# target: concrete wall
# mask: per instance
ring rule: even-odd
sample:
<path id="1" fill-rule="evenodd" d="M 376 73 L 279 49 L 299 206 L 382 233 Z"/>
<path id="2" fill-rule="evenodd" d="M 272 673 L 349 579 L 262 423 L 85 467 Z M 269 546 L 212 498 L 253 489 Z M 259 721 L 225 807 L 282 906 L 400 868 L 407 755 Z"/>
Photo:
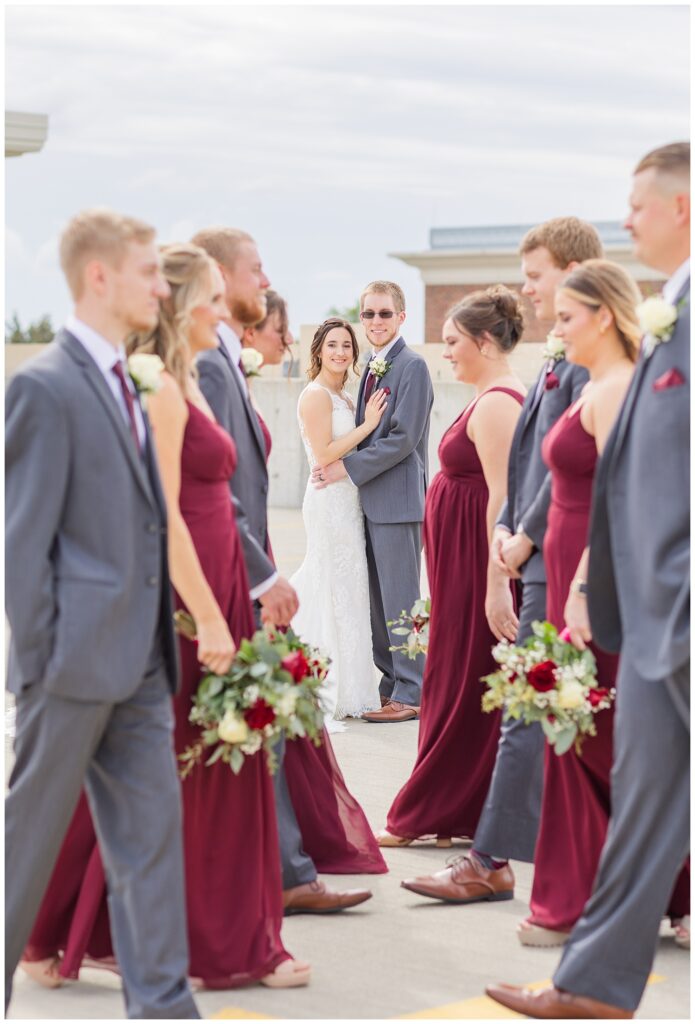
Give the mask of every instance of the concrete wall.
<path id="1" fill-rule="evenodd" d="M 308 476 L 308 469 L 299 433 L 296 415 L 297 401 L 306 383 L 305 379 L 265 380 L 261 376 L 252 382 L 254 397 L 267 423 L 273 438 L 273 447 L 269 463 L 270 488 L 268 501 L 273 508 L 296 508 L 301 506 Z M 432 375 L 435 395 L 430 425 L 429 452 L 431 478 L 439 467 L 437 451 L 442 436 L 473 396 L 473 387 L 452 380 L 450 367 L 442 358 L 443 345 L 411 346 L 425 357 Z M 535 380 L 542 364 L 542 345 L 529 343 L 520 347 L 513 353 L 511 361 L 517 373 L 528 386 Z M 353 381 L 349 389 L 356 396 L 357 381 Z"/>
<path id="2" fill-rule="evenodd" d="M 306 378 L 264 379 L 263 373 L 252 381 L 253 395 L 272 434 L 273 446 L 269 463 L 269 503 L 273 508 L 300 508 L 308 477 L 308 467 L 299 432 L 296 413 L 299 396 L 306 384 Z M 435 399 L 431 418 L 429 452 L 431 477 L 439 469 L 437 450 L 442 436 L 473 395 L 472 387 L 452 381 L 450 367 L 442 358 L 443 345 L 430 344 L 425 346 L 411 346 L 427 360 L 433 380 Z M 512 364 L 523 381 L 528 385 L 535 379 L 542 363 L 542 345 L 529 343 L 518 347 L 511 357 Z M 8 379 L 21 363 L 41 350 L 43 345 L 5 345 L 5 374 Z M 356 396 L 358 382 L 354 378 L 348 389 Z M 315 328 L 308 327 L 301 332 L 312 336 Z"/>

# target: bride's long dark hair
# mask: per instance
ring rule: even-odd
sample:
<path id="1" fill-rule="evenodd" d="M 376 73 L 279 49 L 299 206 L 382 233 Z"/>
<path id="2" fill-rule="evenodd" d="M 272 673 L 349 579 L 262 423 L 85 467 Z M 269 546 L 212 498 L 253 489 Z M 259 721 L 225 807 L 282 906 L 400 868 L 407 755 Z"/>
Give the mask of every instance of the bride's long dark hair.
<path id="1" fill-rule="evenodd" d="M 355 373 L 359 375 L 359 346 L 353 329 L 349 322 L 339 317 L 332 317 L 325 320 L 318 328 L 312 340 L 310 351 L 310 364 L 307 371 L 307 377 L 311 381 L 316 378 L 321 369 L 321 350 L 327 334 L 334 328 L 344 328 L 349 334 L 352 345 L 353 360 L 352 367 Z M 348 381 L 349 370 L 346 370 L 343 381 L 343 385 Z"/>

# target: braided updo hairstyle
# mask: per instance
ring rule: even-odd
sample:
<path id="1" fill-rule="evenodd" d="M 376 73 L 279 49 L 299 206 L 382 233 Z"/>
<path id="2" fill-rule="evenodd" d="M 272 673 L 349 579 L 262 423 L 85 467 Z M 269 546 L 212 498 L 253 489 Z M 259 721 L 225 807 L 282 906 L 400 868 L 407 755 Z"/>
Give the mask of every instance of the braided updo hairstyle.
<path id="1" fill-rule="evenodd" d="M 472 337 L 479 346 L 483 335 L 488 334 L 501 353 L 511 352 L 520 340 L 525 329 L 520 296 L 503 285 L 496 285 L 486 289 L 473 292 L 457 303 L 450 309 L 447 315 L 461 331 Z"/>

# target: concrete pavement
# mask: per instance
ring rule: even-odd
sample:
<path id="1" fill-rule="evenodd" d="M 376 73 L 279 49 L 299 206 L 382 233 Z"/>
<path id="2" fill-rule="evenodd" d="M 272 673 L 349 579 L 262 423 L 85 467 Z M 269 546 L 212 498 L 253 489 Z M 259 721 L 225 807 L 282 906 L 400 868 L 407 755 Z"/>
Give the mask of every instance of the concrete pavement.
<path id="1" fill-rule="evenodd" d="M 524 949 L 514 935 L 517 922 L 526 915 L 532 875 L 531 866 L 514 864 L 517 877 L 516 899 L 501 903 L 451 906 L 424 900 L 399 888 L 399 879 L 440 869 L 451 855 L 466 852 L 463 843 L 447 851 L 422 844 L 385 852 L 391 873 L 379 876 L 324 877 L 333 885 L 367 885 L 375 892 L 372 901 L 352 911 L 326 917 L 296 916 L 286 920 L 283 930 L 284 943 L 293 954 L 313 963 L 313 978 L 309 988 L 283 991 L 255 987 L 223 992 L 199 993 L 198 1002 L 202 1015 L 216 1018 L 356 1019 L 425 1018 L 476 1019 L 516 1017 L 482 996 L 485 984 L 497 980 L 518 983 L 540 982 L 550 977 L 558 959 L 558 950 Z M 416 753 L 417 723 L 405 723 L 390 729 L 351 720 L 346 731 L 332 737 L 348 785 L 361 802 L 374 829 L 382 827 L 391 800 L 408 775 Z M 55 991 L 45 991 L 18 973 L 10 1019 L 107 1019 L 124 1017 L 118 977 L 86 968 L 82 980 Z M 677 948 L 671 937 L 661 938 L 653 976 L 638 1015 L 642 1019 L 687 1019 L 689 1015 L 689 954 Z M 281 571 L 290 574 L 303 557 L 304 539 L 299 512 L 272 510 L 271 535 Z"/>

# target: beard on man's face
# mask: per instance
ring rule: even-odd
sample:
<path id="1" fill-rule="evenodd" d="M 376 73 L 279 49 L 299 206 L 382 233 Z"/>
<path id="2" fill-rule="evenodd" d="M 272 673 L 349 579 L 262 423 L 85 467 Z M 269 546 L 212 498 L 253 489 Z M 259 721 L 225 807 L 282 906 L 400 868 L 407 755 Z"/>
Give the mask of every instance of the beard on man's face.
<path id="1" fill-rule="evenodd" d="M 246 297 L 232 297 L 229 303 L 232 319 L 246 326 L 254 326 L 264 319 L 266 314 L 266 299 L 264 294 L 260 294 L 254 299 L 250 299 Z"/>

